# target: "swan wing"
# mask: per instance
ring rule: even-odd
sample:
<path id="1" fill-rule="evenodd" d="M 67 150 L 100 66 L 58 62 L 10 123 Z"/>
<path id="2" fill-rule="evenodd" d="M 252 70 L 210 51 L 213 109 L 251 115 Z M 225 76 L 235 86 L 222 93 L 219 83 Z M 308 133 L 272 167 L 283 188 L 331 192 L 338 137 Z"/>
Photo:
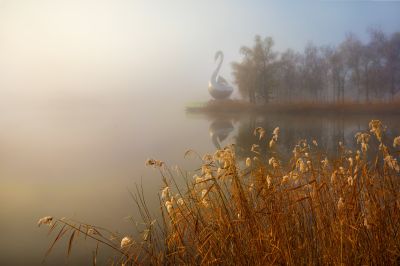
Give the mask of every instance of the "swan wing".
<path id="1" fill-rule="evenodd" d="M 228 83 L 226 79 L 221 76 L 218 76 L 218 78 L 217 82 L 221 84 L 228 85 Z"/>

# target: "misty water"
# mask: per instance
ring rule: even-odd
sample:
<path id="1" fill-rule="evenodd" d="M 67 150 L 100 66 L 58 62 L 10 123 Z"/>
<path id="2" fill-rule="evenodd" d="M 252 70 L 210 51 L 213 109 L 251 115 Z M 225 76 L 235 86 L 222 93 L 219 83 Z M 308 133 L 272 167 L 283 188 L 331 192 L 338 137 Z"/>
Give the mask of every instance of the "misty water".
<path id="1" fill-rule="evenodd" d="M 129 194 L 138 183 L 143 185 L 150 209 L 156 213 L 158 209 L 158 194 L 162 180 L 156 170 L 145 166 L 145 160 L 149 158 L 162 159 L 169 166 L 178 165 L 191 176 L 200 163 L 196 158 L 184 158 L 185 151 L 191 148 L 200 154 L 211 153 L 218 147 L 235 142 L 239 159 L 251 156 L 250 146 L 258 141 L 252 133 L 255 126 L 262 126 L 267 130 L 269 138 L 274 127 L 279 126 L 281 133 L 277 148 L 283 159 L 289 157 L 293 146 L 300 139 L 317 140 L 321 149 L 331 156 L 336 154 L 338 141 L 343 141 L 349 148 L 356 148 L 354 133 L 367 129 L 369 120 L 379 118 L 388 126 L 387 137 L 389 141 L 399 134 L 399 118 L 394 116 L 322 116 L 311 114 L 306 116 L 266 114 L 254 115 L 233 115 L 227 114 L 216 116 L 186 113 L 184 104 L 170 107 L 163 106 L 156 112 L 154 106 L 137 108 L 134 103 L 105 104 L 94 101 L 71 101 L 49 102 L 36 105 L 14 107 L 3 105 L 0 117 L 0 142 L 1 146 L 0 161 L 0 208 L 2 212 L 0 222 L 0 246 L 0 265 L 27 265 L 39 265 L 55 234 L 47 237 L 47 228 L 37 228 L 36 223 L 41 216 L 52 215 L 59 218 L 66 217 L 80 221 L 105 227 L 123 234 L 134 234 L 135 230 L 128 217 L 140 221 Z M 59 265 L 64 262 L 70 265 L 90 265 L 92 251 L 95 247 L 94 242 L 79 239 L 74 246 L 70 257 L 66 259 L 66 242 L 60 242 L 46 260 L 46 265 Z M 112 255 L 106 247 L 100 247 L 99 256 L 103 260 Z M 263 140 L 261 147 L 264 151 L 268 140 Z"/>

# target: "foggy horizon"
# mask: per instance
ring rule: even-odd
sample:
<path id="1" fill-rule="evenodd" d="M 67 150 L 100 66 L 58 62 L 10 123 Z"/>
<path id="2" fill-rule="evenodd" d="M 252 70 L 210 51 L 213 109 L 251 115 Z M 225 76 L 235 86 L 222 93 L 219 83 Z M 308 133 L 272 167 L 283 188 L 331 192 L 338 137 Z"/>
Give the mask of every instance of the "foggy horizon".
<path id="1" fill-rule="evenodd" d="M 276 51 L 283 51 L 289 48 L 301 52 L 309 41 L 317 45 L 338 45 L 350 31 L 355 34 L 363 41 L 367 40 L 368 27 L 378 27 L 390 34 L 400 28 L 400 3 L 385 1 L 326 1 L 297 3 L 293 1 L 258 1 L 243 5 L 238 2 L 188 3 L 181 1 L 151 3 L 136 1 L 45 1 L 38 2 L 23 1 L 0 1 L 0 8 L 0 81 L 2 99 L 19 102 L 63 98 L 72 100 L 76 98 L 104 100 L 107 95 L 150 99 L 156 93 L 177 104 L 208 99 L 207 82 L 215 67 L 214 54 L 217 50 L 222 50 L 226 56 L 221 72 L 232 83 L 230 63 L 240 59 L 239 47 L 251 45 L 255 35 L 274 37 Z"/>

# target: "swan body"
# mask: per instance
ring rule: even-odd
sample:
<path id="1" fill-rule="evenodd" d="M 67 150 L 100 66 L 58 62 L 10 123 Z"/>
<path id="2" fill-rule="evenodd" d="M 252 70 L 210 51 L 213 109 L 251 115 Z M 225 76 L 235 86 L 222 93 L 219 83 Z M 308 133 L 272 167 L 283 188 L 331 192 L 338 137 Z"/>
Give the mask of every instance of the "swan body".
<path id="1" fill-rule="evenodd" d="M 233 87 L 221 76 L 217 74 L 219 73 L 224 57 L 222 51 L 218 51 L 215 55 L 215 60 L 216 60 L 220 59 L 219 63 L 217 67 L 214 71 L 209 82 L 208 90 L 212 97 L 218 100 L 225 99 L 229 98 L 233 91 Z"/>

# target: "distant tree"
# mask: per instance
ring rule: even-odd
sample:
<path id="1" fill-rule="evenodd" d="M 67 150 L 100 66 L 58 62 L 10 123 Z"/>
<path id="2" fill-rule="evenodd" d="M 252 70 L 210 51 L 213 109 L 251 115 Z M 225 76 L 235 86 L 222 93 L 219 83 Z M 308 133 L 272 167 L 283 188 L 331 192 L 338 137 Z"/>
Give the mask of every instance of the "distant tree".
<path id="1" fill-rule="evenodd" d="M 319 100 L 321 97 L 321 93 L 324 87 L 324 79 L 325 63 L 322 56 L 321 57 L 320 50 L 316 46 L 311 43 L 309 43 L 306 47 L 304 51 L 303 63 L 302 67 L 303 85 L 303 89 L 307 97 L 313 100 Z"/>
<path id="2" fill-rule="evenodd" d="M 370 37 L 370 41 L 367 46 L 368 47 L 371 58 L 370 79 L 369 78 L 370 87 L 373 93 L 375 99 L 381 99 L 388 91 L 389 83 L 388 74 L 385 70 L 385 66 L 387 63 L 387 44 L 388 42 L 386 34 L 380 29 L 376 28 L 372 28 L 368 30 Z"/>
<path id="3" fill-rule="evenodd" d="M 238 85 L 239 92 L 243 97 L 248 99 L 252 103 L 256 103 L 256 81 L 257 71 L 253 61 L 246 55 L 244 55 L 244 58 L 241 63 L 235 63 L 237 62 L 232 63 L 233 75 L 235 79 L 235 83 Z"/>
<path id="4" fill-rule="evenodd" d="M 395 95 L 400 89 L 400 32 L 395 32 L 397 33 L 392 34 L 390 38 L 387 43 L 387 49 L 385 54 L 386 56 L 386 68 L 385 66 L 386 73 L 388 73 L 390 93 L 391 99 L 393 99 Z"/>
<path id="5" fill-rule="evenodd" d="M 331 82 L 333 89 L 333 96 L 334 102 L 344 102 L 345 94 L 345 87 L 346 79 L 348 71 L 348 67 L 346 65 L 345 52 L 341 49 L 331 50 L 328 58 L 329 62 Z"/>
<path id="6" fill-rule="evenodd" d="M 279 61 L 277 64 L 278 80 L 279 80 L 278 85 L 278 90 L 276 93 L 276 97 L 281 101 L 290 101 L 298 97 L 298 92 L 300 87 L 299 84 L 299 80 L 300 76 L 299 71 L 300 55 L 292 50 L 289 49 L 282 53 Z"/>
<path id="7" fill-rule="evenodd" d="M 252 103 L 261 102 L 268 103 L 272 101 L 278 102 L 303 101 L 325 101 L 330 99 L 334 102 L 343 102 L 347 99 L 369 102 L 373 100 L 393 99 L 400 90 L 400 31 L 389 35 L 377 28 L 368 29 L 370 39 L 365 45 L 353 34 L 349 33 L 341 44 L 336 47 L 318 47 L 311 43 L 306 46 L 302 54 L 289 49 L 280 54 L 273 51 L 274 42 L 270 36 L 263 39 L 259 36 L 255 36 L 253 47 L 243 46 L 240 50 L 242 61 L 232 63 L 233 75 L 242 97 L 247 98 Z"/>
<path id="8" fill-rule="evenodd" d="M 255 103 L 257 98 L 263 100 L 266 104 L 271 100 L 271 96 L 274 86 L 276 86 L 275 73 L 277 67 L 275 63 L 276 54 L 272 49 L 274 43 L 272 37 L 267 37 L 264 39 L 257 35 L 254 40 L 254 44 L 251 48 L 244 46 L 240 49 L 240 53 L 244 56 L 241 62 L 235 62 L 232 64 L 233 70 L 233 75 L 242 95 L 248 95 L 250 102 Z"/>
<path id="9" fill-rule="evenodd" d="M 356 99 L 359 101 L 362 88 L 361 87 L 361 61 L 363 54 L 363 46 L 360 40 L 353 34 L 349 32 L 346 36 L 345 40 L 341 43 L 340 48 L 343 58 L 350 74 L 350 78 L 349 80 L 350 84 L 350 88 L 353 89 Z"/>

